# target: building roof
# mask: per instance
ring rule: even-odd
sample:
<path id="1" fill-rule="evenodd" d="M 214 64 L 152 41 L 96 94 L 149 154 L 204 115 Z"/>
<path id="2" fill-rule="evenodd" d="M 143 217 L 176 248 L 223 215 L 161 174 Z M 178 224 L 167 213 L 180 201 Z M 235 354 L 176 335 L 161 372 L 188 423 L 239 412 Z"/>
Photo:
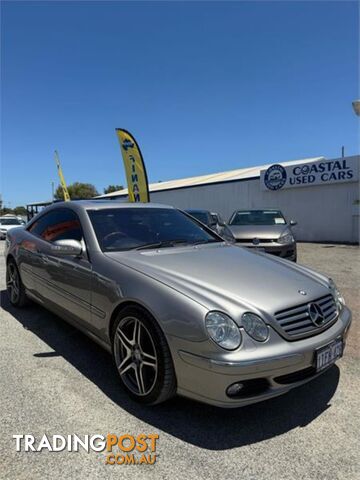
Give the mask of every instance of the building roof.
<path id="1" fill-rule="evenodd" d="M 154 183 L 149 185 L 149 192 L 155 192 L 176 189 L 194 186 L 205 185 L 215 183 L 251 179 L 260 177 L 260 172 L 268 168 L 271 164 L 267 164 L 262 166 L 250 167 L 217 173 L 180 179 Z M 312 157 L 314 158 L 309 158 L 283 162 L 279 162 L 283 167 L 299 164 L 309 163 L 325 159 L 322 157 Z M 123 196 L 127 196 L 128 192 L 128 188 L 107 194 L 101 195 L 95 198 L 109 198 Z"/>
<path id="2" fill-rule="evenodd" d="M 47 200 L 49 201 L 37 202 L 27 204 L 28 207 L 32 206 L 36 207 L 37 206 L 46 206 L 51 204 L 54 202 L 51 200 Z"/>

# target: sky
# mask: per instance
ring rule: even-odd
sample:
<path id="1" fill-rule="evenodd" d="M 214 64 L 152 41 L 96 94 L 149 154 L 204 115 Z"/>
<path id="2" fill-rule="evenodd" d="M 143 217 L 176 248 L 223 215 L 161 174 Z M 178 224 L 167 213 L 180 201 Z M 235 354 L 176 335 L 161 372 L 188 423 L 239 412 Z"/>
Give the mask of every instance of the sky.
<path id="1" fill-rule="evenodd" d="M 87 2 L 9 2 L 3 1 L 1 7 L 2 116 L 1 191 L 5 205 L 12 206 L 51 199 L 51 182 L 59 183 L 52 152 L 58 150 L 67 184 L 77 181 L 94 183 L 100 193 L 109 184 L 127 184 L 115 128 L 125 128 L 133 133 L 142 150 L 150 183 L 314 156 L 339 157 L 344 144 L 346 155 L 359 154 L 359 120 L 353 112 L 351 102 L 359 96 L 359 3 L 346 1 L 184 2 Z"/>

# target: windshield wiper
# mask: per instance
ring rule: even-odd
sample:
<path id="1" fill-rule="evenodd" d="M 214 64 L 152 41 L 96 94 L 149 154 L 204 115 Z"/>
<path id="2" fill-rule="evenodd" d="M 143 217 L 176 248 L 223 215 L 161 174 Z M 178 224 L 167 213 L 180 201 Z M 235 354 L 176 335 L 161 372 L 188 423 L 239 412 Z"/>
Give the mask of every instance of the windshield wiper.
<path id="1" fill-rule="evenodd" d="M 177 239 L 173 240 L 161 241 L 142 245 L 140 246 L 133 249 L 135 250 L 153 249 L 160 248 L 173 247 L 177 244 L 191 244 L 188 240 L 184 239 Z"/>

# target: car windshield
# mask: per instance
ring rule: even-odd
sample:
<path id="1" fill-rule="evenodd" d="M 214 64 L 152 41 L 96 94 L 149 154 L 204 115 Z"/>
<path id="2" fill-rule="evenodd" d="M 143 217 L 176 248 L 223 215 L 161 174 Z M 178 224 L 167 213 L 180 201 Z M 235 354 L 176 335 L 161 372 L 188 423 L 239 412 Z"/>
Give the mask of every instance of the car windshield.
<path id="1" fill-rule="evenodd" d="M 207 213 L 202 211 L 192 211 L 190 210 L 186 212 L 201 222 L 207 225 L 209 222 Z"/>
<path id="2" fill-rule="evenodd" d="M 99 243 L 102 250 L 107 252 L 137 249 L 170 247 L 223 241 L 216 235 L 208 232 L 193 220 L 178 210 L 167 208 L 128 208 L 124 207 L 95 210 L 87 210 Z"/>
<path id="3" fill-rule="evenodd" d="M 22 224 L 20 220 L 12 218 L 10 219 L 6 218 L 8 219 L 0 219 L 0 225 L 20 225 Z"/>
<path id="4" fill-rule="evenodd" d="M 234 226 L 253 225 L 282 225 L 286 223 L 286 222 L 281 212 L 276 210 L 252 210 L 248 211 L 238 211 L 234 213 L 231 219 L 229 224 Z"/>

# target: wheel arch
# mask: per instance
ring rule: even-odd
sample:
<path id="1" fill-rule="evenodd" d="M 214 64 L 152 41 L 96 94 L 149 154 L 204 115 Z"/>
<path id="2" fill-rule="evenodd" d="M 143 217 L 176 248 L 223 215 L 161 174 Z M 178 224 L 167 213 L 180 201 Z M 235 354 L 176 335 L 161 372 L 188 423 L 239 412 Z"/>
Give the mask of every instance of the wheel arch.
<path id="1" fill-rule="evenodd" d="M 130 300 L 125 300 L 117 305 L 114 309 L 110 317 L 109 325 L 108 330 L 108 335 L 112 346 L 113 334 L 113 329 L 115 321 L 117 317 L 125 308 L 130 307 L 134 307 L 138 308 L 143 311 L 147 314 L 151 316 L 161 330 L 166 339 L 165 333 L 159 322 L 156 317 L 151 310 L 139 302 L 135 300 L 129 299 Z"/>
<path id="2" fill-rule="evenodd" d="M 6 264 L 7 266 L 9 262 L 12 261 L 16 264 L 17 267 L 16 261 L 15 258 L 12 253 L 9 253 L 6 258 Z"/>

